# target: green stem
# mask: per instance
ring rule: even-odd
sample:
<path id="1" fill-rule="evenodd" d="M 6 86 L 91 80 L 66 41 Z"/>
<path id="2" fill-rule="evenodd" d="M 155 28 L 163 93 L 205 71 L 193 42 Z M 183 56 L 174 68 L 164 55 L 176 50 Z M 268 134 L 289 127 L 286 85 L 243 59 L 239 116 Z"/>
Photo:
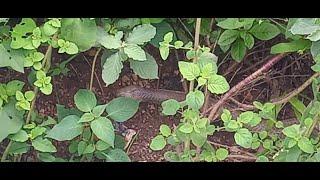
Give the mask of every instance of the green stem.
<path id="1" fill-rule="evenodd" d="M 99 54 L 102 48 L 100 47 L 96 53 L 94 57 L 94 58 L 91 71 L 90 85 L 89 88 L 90 92 L 92 89 L 93 83 L 93 79 L 95 67 L 96 61 Z"/>
<path id="2" fill-rule="evenodd" d="M 190 139 L 187 139 L 184 143 L 184 151 L 189 151 L 190 149 Z"/>
<path id="3" fill-rule="evenodd" d="M 201 26 L 201 18 L 197 18 L 196 21 L 195 35 L 194 46 L 194 51 L 195 49 L 196 53 L 199 47 L 200 30 Z M 193 91 L 194 87 L 194 80 L 192 80 L 191 82 L 190 80 L 189 92 Z M 193 58 L 193 62 L 196 62 L 198 58 L 197 55 L 197 52 L 196 54 L 196 55 L 194 59 Z"/>
<path id="4" fill-rule="evenodd" d="M 6 159 L 10 148 L 13 142 L 13 141 L 10 140 L 4 152 L 3 153 L 2 157 L 1 158 L 1 162 L 5 162 Z"/>
<path id="5" fill-rule="evenodd" d="M 305 134 L 306 137 L 309 138 L 313 131 L 316 125 L 319 121 L 320 118 L 319 115 L 317 115 L 314 120 L 312 124 L 307 130 Z"/>

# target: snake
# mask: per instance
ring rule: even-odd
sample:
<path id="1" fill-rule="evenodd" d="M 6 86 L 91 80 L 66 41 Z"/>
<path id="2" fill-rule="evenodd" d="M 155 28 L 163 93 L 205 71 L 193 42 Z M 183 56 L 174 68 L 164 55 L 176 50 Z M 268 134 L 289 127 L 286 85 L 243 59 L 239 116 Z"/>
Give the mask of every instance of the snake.
<path id="1" fill-rule="evenodd" d="M 181 91 L 170 90 L 164 89 L 157 89 L 141 87 L 137 85 L 128 85 L 130 86 L 123 87 L 117 90 L 116 92 L 116 96 L 119 97 L 126 97 L 134 99 L 141 102 L 147 102 L 152 103 L 159 104 L 169 99 L 173 99 L 179 102 L 184 101 L 186 98 L 186 93 Z M 266 128 L 267 126 L 267 121 L 263 120 L 260 124 L 254 127 L 250 127 L 248 128 L 254 131 L 260 131 Z M 282 120 L 283 123 L 285 127 L 289 126 L 293 124 L 297 124 L 300 122 L 295 118 L 290 118 L 288 119 Z M 216 103 L 219 99 L 214 97 L 210 97 L 209 100 L 209 105 Z M 221 107 L 221 111 L 223 108 L 230 109 L 234 109 L 237 107 L 230 105 L 232 104 L 227 104 L 223 106 L 225 107 Z M 279 129 L 274 127 L 272 130 L 274 133 L 281 134 L 281 129 Z M 236 112 L 231 110 L 232 114 L 234 118 L 238 116 L 241 112 Z"/>

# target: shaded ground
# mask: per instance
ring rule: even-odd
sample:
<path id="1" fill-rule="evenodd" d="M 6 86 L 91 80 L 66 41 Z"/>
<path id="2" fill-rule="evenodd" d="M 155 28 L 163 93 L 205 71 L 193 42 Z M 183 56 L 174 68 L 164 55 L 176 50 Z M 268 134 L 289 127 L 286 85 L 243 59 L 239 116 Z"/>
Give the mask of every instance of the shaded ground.
<path id="1" fill-rule="evenodd" d="M 306 56 L 297 60 L 298 55 L 293 55 L 287 57 L 274 66 L 265 76 L 258 81 L 249 85 L 234 97 L 239 101 L 245 103 L 251 103 L 256 100 L 261 101 L 265 101 L 288 92 L 301 85 L 312 73 L 310 69 L 311 60 Z M 126 63 L 118 81 L 112 85 L 105 87 L 101 76 L 101 71 L 100 60 L 97 64 L 96 73 L 93 90 L 101 104 L 108 102 L 114 98 L 114 93 L 116 89 L 133 84 L 149 88 L 160 88 L 174 90 L 183 90 L 180 76 L 177 67 L 177 59 L 174 54 L 166 61 L 162 61 L 159 57 L 158 50 L 150 47 L 148 49 L 156 59 L 159 66 L 159 74 L 160 76 L 158 80 L 143 80 L 134 74 Z M 75 60 L 71 61 L 67 66 L 70 70 L 67 76 L 55 76 L 53 79 L 54 90 L 51 96 L 46 96 L 42 94 L 37 98 L 36 107 L 40 114 L 54 117 L 57 115 L 56 104 L 61 104 L 70 107 L 74 107 L 73 96 L 80 88 L 88 88 L 90 79 L 91 67 L 94 50 L 87 53 L 78 55 Z M 141 103 L 138 113 L 131 119 L 124 123 L 126 126 L 137 131 L 137 136 L 128 152 L 133 161 L 163 161 L 163 154 L 165 150 L 157 152 L 153 152 L 149 147 L 152 138 L 158 134 L 160 125 L 164 123 L 171 126 L 179 122 L 179 118 L 161 116 L 159 105 L 150 103 Z M 260 67 L 269 55 L 270 47 L 276 42 L 268 42 L 256 46 L 241 63 L 236 63 L 229 58 L 219 68 L 219 74 L 225 74 L 229 82 L 231 87 L 252 73 Z M 230 146 L 234 145 L 232 134 L 223 132 L 214 134 L 210 139 L 219 144 Z M 7 82 L 13 79 L 18 79 L 26 81 L 26 77 L 22 74 L 1 68 L 0 73 L 0 82 Z M 294 116 L 289 105 L 287 105 L 280 113 L 280 119 L 290 118 Z M 58 152 L 59 156 L 68 157 L 68 149 L 65 143 L 59 143 L 58 148 Z M 66 59 L 66 56 L 54 54 L 53 64 Z M 303 101 L 308 101 L 307 97 L 313 97 L 309 87 L 304 93 Z M 179 53 L 179 58 L 183 59 L 183 55 Z M 224 57 L 219 57 L 220 62 Z M 1 148 L 0 152 L 4 152 Z"/>

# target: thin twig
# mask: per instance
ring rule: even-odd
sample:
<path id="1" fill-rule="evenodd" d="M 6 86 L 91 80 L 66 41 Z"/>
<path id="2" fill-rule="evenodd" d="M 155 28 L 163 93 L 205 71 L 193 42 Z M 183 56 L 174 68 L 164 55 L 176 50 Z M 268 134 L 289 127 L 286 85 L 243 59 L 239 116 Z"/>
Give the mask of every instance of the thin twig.
<path id="1" fill-rule="evenodd" d="M 97 58 L 102 48 L 100 47 L 96 53 L 94 57 L 94 59 L 92 65 L 91 73 L 90 84 L 89 89 L 91 92 L 92 89 L 93 81 L 94 71 L 95 73 L 94 69 L 95 71 L 95 66 Z"/>
<path id="2" fill-rule="evenodd" d="M 199 47 L 200 30 L 201 26 L 201 18 L 197 18 L 196 21 L 195 36 L 194 45 L 194 49 L 197 53 L 197 51 Z M 192 80 L 191 82 L 190 80 L 189 88 L 189 92 L 193 91 L 194 87 L 194 80 Z M 197 54 L 193 60 L 193 62 L 196 62 L 198 57 L 197 58 Z"/>
<path id="3" fill-rule="evenodd" d="M 2 157 L 1 158 L 1 162 L 5 162 L 6 159 L 9 152 L 9 150 L 13 142 L 13 141 L 10 140 L 6 148 L 3 153 Z"/>

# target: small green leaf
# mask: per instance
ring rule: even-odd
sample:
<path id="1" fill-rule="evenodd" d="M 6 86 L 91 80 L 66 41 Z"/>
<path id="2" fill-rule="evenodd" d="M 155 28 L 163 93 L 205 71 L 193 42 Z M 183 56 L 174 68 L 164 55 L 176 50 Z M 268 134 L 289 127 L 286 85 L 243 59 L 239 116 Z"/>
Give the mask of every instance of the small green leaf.
<path id="1" fill-rule="evenodd" d="M 193 144 L 199 147 L 203 146 L 205 143 L 207 139 L 207 134 L 205 133 L 198 133 L 194 131 L 192 133 L 191 131 L 190 137 Z"/>
<path id="2" fill-rule="evenodd" d="M 110 120 L 104 117 L 100 117 L 93 121 L 92 121 L 90 125 L 93 132 L 97 137 L 107 143 L 113 147 L 114 147 L 114 143 L 115 135 L 114 128 Z"/>
<path id="3" fill-rule="evenodd" d="M 216 150 L 216 158 L 221 161 L 226 159 L 229 153 L 227 149 L 221 148 L 220 148 Z"/>
<path id="4" fill-rule="evenodd" d="M 21 91 L 23 87 L 26 84 L 23 82 L 18 80 L 14 80 L 9 82 L 8 83 L 6 86 L 6 91 L 8 96 L 14 96 L 16 93 L 16 91 Z"/>
<path id="5" fill-rule="evenodd" d="M 93 120 L 94 120 L 95 116 L 91 113 L 84 113 L 81 117 L 79 121 L 78 122 L 78 123 L 89 122 Z"/>
<path id="6" fill-rule="evenodd" d="M 124 51 L 125 53 L 128 57 L 138 61 L 143 61 L 147 60 L 145 51 L 139 46 L 134 44 L 128 44 L 128 45 L 124 47 Z"/>
<path id="7" fill-rule="evenodd" d="M 247 129 L 243 128 L 238 130 L 237 131 L 234 136 L 236 143 L 241 146 L 245 148 L 249 148 L 251 147 L 252 139 L 252 135 L 250 131 Z"/>
<path id="8" fill-rule="evenodd" d="M 121 149 L 113 149 L 109 151 L 108 154 L 102 153 L 107 157 L 107 161 L 110 162 L 131 162 L 131 161 L 127 154 Z"/>
<path id="9" fill-rule="evenodd" d="M 259 155 L 256 161 L 257 162 L 269 162 L 268 158 L 266 156 L 262 155 L 260 157 Z"/>
<path id="10" fill-rule="evenodd" d="M 166 142 L 164 138 L 164 136 L 160 135 L 158 135 L 154 138 L 153 138 L 150 144 L 150 148 L 155 151 L 157 151 L 161 150 L 166 146 Z"/>
<path id="11" fill-rule="evenodd" d="M 31 139 L 35 139 L 37 137 L 42 135 L 46 130 L 46 128 L 38 126 L 36 127 L 35 128 L 31 130 Z"/>
<path id="12" fill-rule="evenodd" d="M 27 131 L 21 130 L 19 131 L 15 134 L 10 137 L 9 138 L 14 141 L 19 142 L 24 142 L 28 140 L 28 138 L 29 138 L 27 133 L 25 132 Z"/>
<path id="13" fill-rule="evenodd" d="M 196 90 L 192 92 L 189 92 L 186 97 L 186 102 L 188 106 L 194 109 L 200 109 L 202 106 L 204 102 L 204 95 L 202 91 Z"/>
<path id="14" fill-rule="evenodd" d="M 235 60 L 239 62 L 243 59 L 246 53 L 246 46 L 244 41 L 240 39 L 237 39 L 233 45 L 232 43 L 231 50 L 231 57 Z"/>
<path id="15" fill-rule="evenodd" d="M 184 133 L 189 134 L 193 131 L 193 126 L 189 123 L 184 123 L 179 129 L 180 131 Z"/>
<path id="16" fill-rule="evenodd" d="M 218 41 L 218 44 L 221 46 L 226 46 L 232 44 L 239 36 L 239 31 L 235 30 L 225 30 L 221 35 Z"/>
<path id="17" fill-rule="evenodd" d="M 107 106 L 107 104 L 103 105 L 99 105 L 93 108 L 92 110 L 92 114 L 96 117 L 98 117 L 102 115 L 105 110 Z"/>
<path id="18" fill-rule="evenodd" d="M 78 149 L 77 147 L 79 157 L 81 155 L 82 155 L 85 150 L 86 146 L 87 148 L 87 143 L 84 141 L 80 141 L 78 144 Z"/>
<path id="19" fill-rule="evenodd" d="M 180 72 L 183 76 L 183 77 L 189 81 L 196 79 L 200 74 L 200 69 L 198 65 L 193 63 L 181 61 L 179 61 L 178 64 Z"/>
<path id="20" fill-rule="evenodd" d="M 43 139 L 42 137 L 39 137 L 35 139 L 32 142 L 32 146 L 37 150 L 41 152 L 57 152 L 57 150 L 53 144 L 47 139 Z"/>
<path id="21" fill-rule="evenodd" d="M 165 60 L 168 58 L 170 50 L 168 45 L 164 46 L 166 45 L 163 45 L 159 47 L 160 54 L 162 59 Z"/>
<path id="22" fill-rule="evenodd" d="M 109 144 L 101 140 L 99 140 L 96 144 L 96 149 L 99 151 L 103 151 L 109 148 L 110 147 L 111 147 Z"/>
<path id="23" fill-rule="evenodd" d="M 160 130 L 161 134 L 165 137 L 167 137 L 171 134 L 171 130 L 169 126 L 163 124 L 160 126 Z"/>
<path id="24" fill-rule="evenodd" d="M 33 91 L 29 91 L 25 92 L 25 94 L 26 100 L 31 101 L 34 99 L 35 95 Z"/>
<path id="25" fill-rule="evenodd" d="M 298 138 L 300 135 L 300 125 L 295 124 L 290 126 L 289 126 L 285 128 L 282 130 L 283 134 L 287 136 L 287 137 L 294 138 Z"/>
<path id="26" fill-rule="evenodd" d="M 94 152 L 95 151 L 95 147 L 94 144 L 89 144 L 89 146 L 88 144 L 83 152 L 83 154 L 89 154 Z"/>
<path id="27" fill-rule="evenodd" d="M 264 22 L 260 24 L 257 24 L 251 28 L 250 33 L 251 33 L 257 38 L 260 40 L 269 40 L 277 36 L 280 32 L 279 28 L 277 26 L 267 22 Z"/>
<path id="28" fill-rule="evenodd" d="M 230 88 L 229 84 L 228 83 L 224 77 L 219 75 L 215 75 L 211 76 L 208 80 L 208 89 L 211 93 L 218 94 L 222 94 L 229 90 Z"/>
<path id="29" fill-rule="evenodd" d="M 254 38 L 251 34 L 247 33 L 246 33 L 242 36 L 240 37 L 242 38 L 244 42 L 246 47 L 249 49 L 251 49 L 254 45 Z"/>
<path id="30" fill-rule="evenodd" d="M 122 59 L 119 53 L 115 53 L 106 59 L 105 63 L 103 64 L 102 77 L 103 81 L 106 83 L 106 87 L 107 86 L 114 83 L 119 77 L 121 71 L 123 67 L 122 60 Z"/>
<path id="31" fill-rule="evenodd" d="M 88 112 L 92 110 L 96 105 L 97 104 L 97 100 L 95 94 L 91 91 L 84 89 L 80 89 L 75 95 L 74 97 L 74 101 L 78 109 L 84 112 Z"/>
<path id="32" fill-rule="evenodd" d="M 268 134 L 268 132 L 266 131 L 263 131 L 259 132 L 259 136 L 261 140 L 262 138 L 262 140 L 266 138 Z"/>
<path id="33" fill-rule="evenodd" d="M 164 39 L 164 41 L 168 43 L 172 42 L 173 38 L 173 32 L 167 32 L 169 33 L 165 34 Z"/>
<path id="34" fill-rule="evenodd" d="M 162 105 L 162 113 L 166 115 L 175 115 L 178 110 L 179 110 L 180 106 L 179 102 L 174 99 L 168 99 L 170 100 L 163 101 L 161 105 Z"/>
<path id="35" fill-rule="evenodd" d="M 298 147 L 303 151 L 310 154 L 314 153 L 314 147 L 309 139 L 305 137 L 302 137 L 298 142 Z"/>

